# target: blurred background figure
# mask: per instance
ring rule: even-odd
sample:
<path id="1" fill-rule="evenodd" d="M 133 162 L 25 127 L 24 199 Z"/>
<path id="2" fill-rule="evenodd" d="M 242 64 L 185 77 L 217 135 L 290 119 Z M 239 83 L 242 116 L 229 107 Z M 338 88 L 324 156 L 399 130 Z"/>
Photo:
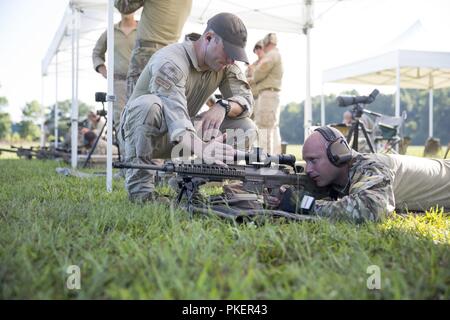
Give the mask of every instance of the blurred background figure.
<path id="1" fill-rule="evenodd" d="M 84 133 L 83 138 L 84 136 L 84 146 L 86 149 L 86 153 L 90 152 L 94 146 L 98 136 L 94 131 L 90 130 L 89 130 Z M 107 143 L 104 139 L 100 138 L 98 141 L 94 151 L 92 154 L 95 155 L 106 155 L 107 149 Z M 118 149 L 114 144 L 112 147 L 113 151 L 112 152 L 113 156 L 118 154 Z"/>
<path id="2" fill-rule="evenodd" d="M 88 126 L 87 128 L 92 131 L 96 134 L 98 135 L 102 129 L 105 124 L 105 122 L 104 118 L 103 118 L 92 111 L 91 110 L 88 114 Z M 103 130 L 102 134 L 102 138 L 106 138 L 106 130 Z"/>
<path id="3" fill-rule="evenodd" d="M 167 0 L 163 1 L 143 0 L 115 0 L 115 6 L 122 14 L 130 14 L 143 7 L 142 13 L 138 27 L 135 45 L 132 51 L 130 62 L 127 75 L 127 100 L 131 97 L 137 81 L 142 71 L 151 57 L 156 51 L 165 46 L 172 43 L 176 43 L 180 37 L 181 32 L 186 20 L 190 13 L 192 5 L 192 0 Z"/>
<path id="4" fill-rule="evenodd" d="M 253 118 L 259 130 L 259 146 L 265 149 L 270 154 L 277 154 L 281 153 L 281 140 L 279 127 L 280 109 L 280 93 L 283 73 L 283 69 L 281 56 L 277 47 L 277 37 L 275 33 L 268 33 L 263 40 L 263 45 L 264 55 L 255 67 L 252 76 L 249 80 L 250 87 L 255 88 L 258 97 L 255 104 L 254 114 Z"/>
<path id="5" fill-rule="evenodd" d="M 249 83 L 253 83 L 253 77 L 254 71 L 256 67 L 264 56 L 263 41 L 264 40 L 259 40 L 255 45 L 253 49 L 253 53 L 257 56 L 257 60 L 248 66 L 246 71 L 245 74 Z M 257 86 L 255 85 L 251 85 L 251 88 L 253 96 L 255 100 L 256 101 L 258 94 Z M 254 112 L 252 115 L 252 120 L 253 116 Z"/>
<path id="6" fill-rule="evenodd" d="M 343 113 L 343 118 L 342 123 L 348 126 L 350 126 L 352 123 L 352 119 L 353 121 L 352 113 L 348 110 Z"/>
<path id="7" fill-rule="evenodd" d="M 134 13 L 128 14 L 121 14 L 121 22 L 114 24 L 114 94 L 116 97 L 113 108 L 114 112 L 113 117 L 113 128 L 117 131 L 119 127 L 120 115 L 126 103 L 127 96 L 126 95 L 126 77 L 133 47 L 136 39 L 138 22 L 134 18 Z M 107 78 L 107 68 L 105 64 L 105 56 L 107 49 L 107 31 L 105 31 L 98 40 L 92 52 L 93 68 L 105 78 Z"/>

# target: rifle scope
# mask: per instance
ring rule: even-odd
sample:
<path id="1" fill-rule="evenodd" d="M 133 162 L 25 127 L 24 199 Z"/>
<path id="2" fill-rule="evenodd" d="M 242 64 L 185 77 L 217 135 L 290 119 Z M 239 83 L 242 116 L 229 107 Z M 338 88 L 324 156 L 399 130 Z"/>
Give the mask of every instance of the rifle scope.
<path id="1" fill-rule="evenodd" d="M 247 164 L 257 164 L 261 163 L 265 165 L 269 165 L 273 163 L 292 166 L 293 167 L 295 166 L 296 158 L 294 155 L 288 154 L 284 154 L 270 155 L 264 152 L 262 148 L 256 147 L 249 152 L 245 152 L 237 151 L 234 158 L 235 161 L 244 159 Z"/>
<path id="2" fill-rule="evenodd" d="M 341 107 L 346 107 L 351 105 L 362 104 L 368 104 L 372 103 L 380 92 L 376 89 L 372 91 L 372 93 L 368 96 L 341 96 L 337 97 L 338 106 Z"/>

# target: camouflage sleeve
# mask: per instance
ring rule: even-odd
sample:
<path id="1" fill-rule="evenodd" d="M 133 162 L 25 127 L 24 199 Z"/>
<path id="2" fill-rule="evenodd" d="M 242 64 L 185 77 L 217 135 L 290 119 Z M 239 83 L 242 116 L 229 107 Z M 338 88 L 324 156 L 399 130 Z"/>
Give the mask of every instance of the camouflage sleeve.
<path id="1" fill-rule="evenodd" d="M 105 55 L 107 48 L 107 32 L 105 31 L 100 37 L 97 41 L 92 53 L 92 57 L 94 70 L 98 72 L 97 68 L 100 66 L 105 64 Z"/>
<path id="2" fill-rule="evenodd" d="M 186 130 L 196 132 L 190 119 L 187 108 L 187 100 L 185 94 L 185 87 L 187 76 L 187 70 L 183 70 L 183 66 L 177 63 L 172 59 L 152 59 L 153 63 L 147 66 L 151 66 L 151 75 L 149 86 L 149 92 L 156 95 L 162 100 L 164 116 L 167 124 L 170 140 L 171 142 L 179 141 L 179 138 L 184 134 Z"/>
<path id="3" fill-rule="evenodd" d="M 234 64 L 228 67 L 227 67 L 225 72 L 224 77 L 219 86 L 219 89 L 225 99 L 236 102 L 244 108 L 244 112 L 236 118 L 241 118 L 246 117 L 252 114 L 254 102 L 252 93 L 248 82 L 244 74 L 237 65 Z"/>
<path id="4" fill-rule="evenodd" d="M 387 215 L 395 210 L 395 203 L 393 191 L 392 180 L 387 168 L 372 163 L 372 167 L 365 167 L 354 175 L 352 179 L 348 195 L 336 201 L 316 200 L 313 211 L 317 215 L 335 220 L 339 220 L 350 221 L 358 223 L 369 221 L 380 221 Z"/>
<path id="5" fill-rule="evenodd" d="M 125 14 L 130 14 L 134 12 L 144 5 L 144 0 L 115 0 L 115 6 L 120 13 Z"/>

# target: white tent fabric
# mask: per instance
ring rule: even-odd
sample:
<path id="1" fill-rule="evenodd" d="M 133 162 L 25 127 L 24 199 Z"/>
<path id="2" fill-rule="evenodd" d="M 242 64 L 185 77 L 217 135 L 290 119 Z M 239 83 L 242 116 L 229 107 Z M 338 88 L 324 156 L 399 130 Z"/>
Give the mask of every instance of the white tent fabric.
<path id="1" fill-rule="evenodd" d="M 413 51 L 405 50 L 398 50 L 361 61 L 327 70 L 323 72 L 323 82 L 327 82 L 371 84 L 376 85 L 396 85 L 397 79 L 397 69 L 400 68 L 400 86 L 404 88 L 427 89 L 433 88 L 436 89 L 450 87 L 450 53 L 442 52 Z"/>
<path id="2" fill-rule="evenodd" d="M 396 97 L 395 112 L 396 117 L 400 116 L 400 87 L 404 88 L 425 89 L 430 90 L 429 131 L 429 136 L 433 137 L 433 97 L 432 93 L 434 89 L 450 87 L 450 53 L 446 52 L 434 52 L 418 51 L 398 50 L 368 59 L 343 66 L 327 70 L 323 72 L 323 83 L 331 82 L 355 84 L 386 85 L 395 85 L 397 89 Z"/>
<path id="3" fill-rule="evenodd" d="M 400 117 L 400 88 L 421 89 L 429 90 L 429 136 L 433 137 L 433 90 L 450 87 L 450 52 L 430 51 L 431 50 L 423 51 L 417 49 L 421 47 L 426 47 L 427 49 L 438 48 L 430 39 L 432 38 L 423 28 L 420 21 L 416 21 L 410 28 L 383 47 L 391 52 L 379 54 L 367 59 L 330 69 L 324 71 L 322 77 L 323 84 L 330 82 L 339 83 L 392 86 L 396 86 L 395 116 Z M 324 114 L 324 105 L 322 102 L 322 114 Z M 414 48 L 415 50 L 408 50 L 404 48 Z M 324 122 L 324 116 L 321 121 Z"/>
<path id="4" fill-rule="evenodd" d="M 108 0 L 70 0 L 66 12 L 42 62 L 42 76 L 47 75 L 49 68 L 55 61 L 55 56 L 58 55 L 58 72 L 68 71 L 68 66 L 72 65 L 72 143 L 76 143 L 76 129 L 78 114 L 77 97 L 79 77 L 84 77 L 83 72 L 92 68 L 90 59 L 93 46 L 99 35 L 107 26 Z M 249 0 L 240 2 L 233 0 L 194 0 L 190 16 L 188 21 L 203 24 L 212 16 L 220 12 L 229 12 L 234 13 L 241 17 L 248 29 L 269 29 L 275 32 L 301 33 L 304 26 L 303 9 L 304 3 L 312 4 L 313 0 Z M 325 12 L 339 0 L 333 1 L 324 1 L 314 2 L 315 9 L 319 14 Z M 72 145 L 72 167 L 77 167 L 76 145 Z M 305 109 L 305 119 L 311 119 L 311 110 Z M 306 101 L 309 96 L 309 79 L 307 74 Z M 307 62 L 307 71 L 310 66 Z M 117 10 L 114 14 L 118 15 Z"/>

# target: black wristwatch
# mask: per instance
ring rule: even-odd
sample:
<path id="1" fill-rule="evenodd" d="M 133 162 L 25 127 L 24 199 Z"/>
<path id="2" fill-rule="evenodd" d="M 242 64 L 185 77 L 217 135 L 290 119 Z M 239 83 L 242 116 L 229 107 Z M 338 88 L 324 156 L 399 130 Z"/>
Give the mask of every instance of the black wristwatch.
<path id="1" fill-rule="evenodd" d="M 228 100 L 222 99 L 220 99 L 216 102 L 220 105 L 226 110 L 225 115 L 226 115 L 230 112 L 231 108 L 231 106 Z"/>

